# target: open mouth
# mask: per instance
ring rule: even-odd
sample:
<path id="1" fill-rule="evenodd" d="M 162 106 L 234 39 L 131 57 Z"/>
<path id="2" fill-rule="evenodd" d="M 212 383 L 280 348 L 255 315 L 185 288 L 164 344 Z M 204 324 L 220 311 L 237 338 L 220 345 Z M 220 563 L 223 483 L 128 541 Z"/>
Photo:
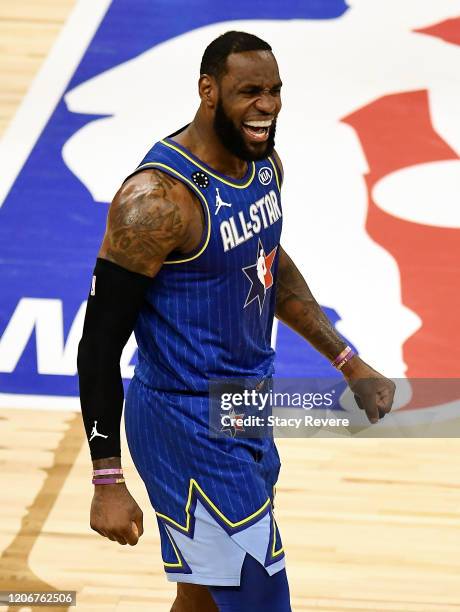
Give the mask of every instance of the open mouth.
<path id="1" fill-rule="evenodd" d="M 273 120 L 267 120 L 265 121 L 255 121 L 245 122 L 242 124 L 243 130 L 247 136 L 251 141 L 258 142 L 263 142 L 268 140 L 270 128 Z"/>

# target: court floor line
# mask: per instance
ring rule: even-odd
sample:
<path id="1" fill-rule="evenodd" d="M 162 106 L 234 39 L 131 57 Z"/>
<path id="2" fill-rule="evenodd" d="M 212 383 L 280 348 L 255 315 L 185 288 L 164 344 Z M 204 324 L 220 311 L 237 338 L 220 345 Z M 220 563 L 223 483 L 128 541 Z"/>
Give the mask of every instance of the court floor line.
<path id="1" fill-rule="evenodd" d="M 33 572 L 29 564 L 29 556 L 55 503 L 81 449 L 84 439 L 80 414 L 75 414 L 68 422 L 67 428 L 53 453 L 53 464 L 48 468 L 44 469 L 46 476 L 40 489 L 32 502 L 28 507 L 21 521 L 21 525 L 10 544 L 0 553 L 0 590 L 29 591 L 37 592 L 44 591 L 54 591 L 57 587 L 44 581 Z M 8 606 L 7 611 L 12 612 L 18 612 L 21 608 Z M 69 610 L 68 606 L 52 608 L 60 612 Z M 31 608 L 26 606 L 28 610 L 43 610 L 43 607 Z"/>
<path id="2" fill-rule="evenodd" d="M 34 80 L 0 142 L 0 166 L 2 170 L 2 179 L 0 183 L 0 208 L 3 203 L 20 170 L 25 162 L 58 102 L 93 36 L 110 5 L 111 0 L 79 0 L 76 4 L 53 47 Z"/>

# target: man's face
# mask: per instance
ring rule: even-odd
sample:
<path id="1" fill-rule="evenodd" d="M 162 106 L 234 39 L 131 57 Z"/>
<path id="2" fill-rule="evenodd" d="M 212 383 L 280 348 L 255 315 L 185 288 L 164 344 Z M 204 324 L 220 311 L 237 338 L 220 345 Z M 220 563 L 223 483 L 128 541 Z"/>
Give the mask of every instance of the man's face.
<path id="1" fill-rule="evenodd" d="M 281 82 L 276 61 L 272 53 L 268 51 L 252 51 L 232 54 L 227 59 L 227 70 L 220 80 L 219 87 L 219 94 L 214 117 L 214 128 L 223 145 L 234 155 L 246 161 L 255 161 L 265 158 L 273 152 L 276 126 L 276 118 L 281 108 Z"/>

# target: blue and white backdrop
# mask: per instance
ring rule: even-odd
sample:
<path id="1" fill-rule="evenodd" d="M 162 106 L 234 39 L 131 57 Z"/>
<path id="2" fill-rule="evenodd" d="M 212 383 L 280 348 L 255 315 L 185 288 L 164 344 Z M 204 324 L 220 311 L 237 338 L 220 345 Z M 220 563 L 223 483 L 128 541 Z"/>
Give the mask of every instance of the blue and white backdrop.
<path id="1" fill-rule="evenodd" d="M 232 28 L 254 32 L 270 42 L 277 57 L 283 82 L 283 110 L 278 123 L 277 147 L 285 166 L 283 245 L 298 264 L 322 306 L 347 340 L 375 367 L 392 377 L 458 377 L 460 372 L 459 311 L 460 209 L 457 198 L 460 191 L 460 0 L 329 0 L 226 2 L 171 0 L 80 0 L 0 145 L 0 406 L 77 407 L 76 354 L 91 273 L 104 230 L 108 205 L 122 180 L 136 166 L 152 143 L 191 120 L 198 104 L 197 83 L 201 53 L 215 36 Z M 328 362 L 280 323 L 274 333 L 279 376 L 334 375 Z M 123 377 L 130 378 L 135 360 L 135 342 L 129 341 L 122 358 Z M 400 410 L 426 409 L 422 398 L 406 397 Z M 448 411 L 455 397 L 446 397 L 442 409 Z"/>

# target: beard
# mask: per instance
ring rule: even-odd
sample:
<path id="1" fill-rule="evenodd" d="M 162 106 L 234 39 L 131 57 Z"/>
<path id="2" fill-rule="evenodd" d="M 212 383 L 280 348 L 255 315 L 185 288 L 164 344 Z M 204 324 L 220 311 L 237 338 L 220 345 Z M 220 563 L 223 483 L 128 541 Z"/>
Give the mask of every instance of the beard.
<path id="1" fill-rule="evenodd" d="M 273 122 L 269 130 L 269 136 L 267 141 L 260 143 L 260 145 L 265 145 L 258 152 L 248 147 L 241 130 L 237 128 L 225 111 L 221 98 L 219 98 L 216 108 L 213 125 L 215 131 L 221 142 L 228 151 L 235 156 L 247 162 L 258 161 L 263 159 L 271 155 L 275 146 L 276 118 Z"/>

